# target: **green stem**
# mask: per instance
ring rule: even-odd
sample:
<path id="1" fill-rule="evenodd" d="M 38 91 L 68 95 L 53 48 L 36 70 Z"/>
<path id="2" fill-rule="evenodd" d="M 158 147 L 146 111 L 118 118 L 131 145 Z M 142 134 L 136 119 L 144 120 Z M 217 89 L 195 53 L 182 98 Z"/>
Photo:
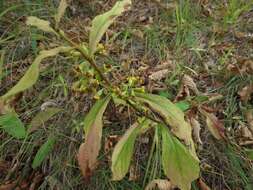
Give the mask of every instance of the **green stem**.
<path id="1" fill-rule="evenodd" d="M 58 34 L 66 41 L 72 46 L 79 52 L 80 52 L 84 59 L 88 61 L 93 68 L 94 68 L 101 78 L 105 83 L 108 90 L 112 92 L 112 91 L 116 93 L 118 97 L 122 99 L 131 107 L 137 112 L 139 116 L 143 116 L 155 122 L 160 123 L 160 120 L 159 120 L 152 116 L 144 113 L 141 108 L 140 108 L 130 101 L 128 97 L 123 96 L 118 89 L 120 88 L 116 87 L 113 87 L 110 82 L 103 73 L 97 65 L 96 66 L 95 60 L 88 55 L 86 53 L 81 47 L 66 36 L 63 31 L 59 31 Z"/>

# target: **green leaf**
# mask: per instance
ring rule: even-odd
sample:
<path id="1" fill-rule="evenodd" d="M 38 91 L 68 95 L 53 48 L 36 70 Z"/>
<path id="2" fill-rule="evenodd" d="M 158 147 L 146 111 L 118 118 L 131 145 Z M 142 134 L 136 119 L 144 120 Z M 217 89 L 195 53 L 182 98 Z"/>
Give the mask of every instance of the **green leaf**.
<path id="1" fill-rule="evenodd" d="M 152 110 L 159 114 L 171 128 L 172 133 L 173 133 L 179 138 L 184 141 L 184 143 L 188 146 L 189 146 L 191 153 L 197 158 L 196 154 L 193 140 L 192 139 L 192 129 L 189 123 L 185 121 L 184 117 L 184 113 L 174 104 L 171 101 L 164 97 L 157 95 L 141 93 L 135 93 L 137 100 L 138 100 L 147 104 L 148 104 L 151 109 Z"/>
<path id="2" fill-rule="evenodd" d="M 26 24 L 29 25 L 34 26 L 41 30 L 45 32 L 54 33 L 56 35 L 58 35 L 54 29 L 50 27 L 50 22 L 45 20 L 41 19 L 38 18 L 33 16 L 29 16 L 26 21 Z"/>
<path id="3" fill-rule="evenodd" d="M 68 5 L 66 0 L 61 0 L 58 8 L 57 13 L 55 16 L 56 26 L 57 29 L 58 27 L 58 26 L 62 17 L 63 16 Z"/>
<path id="4" fill-rule="evenodd" d="M 73 49 L 69 47 L 65 47 L 61 46 L 50 50 L 45 50 L 41 51 L 32 64 L 29 68 L 24 75 L 15 86 L 10 89 L 6 94 L 1 97 L 1 98 L 5 100 L 12 96 L 16 95 L 16 94 L 21 92 L 29 88 L 35 84 L 38 78 L 39 74 L 39 66 L 42 60 L 48 57 L 51 57 L 56 55 L 60 53 L 61 52 L 65 52 L 70 50 Z"/>
<path id="5" fill-rule="evenodd" d="M 180 101 L 174 104 L 178 107 L 178 108 L 184 112 L 190 108 L 190 104 L 186 101 Z"/>
<path id="6" fill-rule="evenodd" d="M 34 131 L 39 127 L 42 125 L 52 117 L 56 114 L 62 110 L 63 109 L 55 108 L 46 108 L 46 109 L 38 113 L 32 120 L 29 126 L 29 127 L 28 131 L 30 132 Z"/>
<path id="7" fill-rule="evenodd" d="M 116 18 L 122 14 L 123 12 L 129 8 L 131 4 L 131 0 L 121 0 L 123 1 L 118 1 L 111 10 L 103 14 L 97 16 L 93 19 L 89 37 L 89 41 L 90 55 L 92 56 L 96 50 L 98 44 L 102 37 L 106 31 Z"/>
<path id="8" fill-rule="evenodd" d="M 116 145 L 113 151 L 112 158 L 112 164 L 111 168 L 113 175 L 112 180 L 121 180 L 126 174 L 128 172 L 132 156 L 134 151 L 134 147 L 135 141 L 138 135 L 149 126 L 149 124 L 148 120 L 146 120 L 141 123 L 140 124 L 136 123 L 131 126 L 125 133 L 123 136 Z"/>
<path id="9" fill-rule="evenodd" d="M 191 182 L 199 178 L 200 169 L 199 165 L 199 161 L 192 156 L 192 155 L 182 143 L 176 138 L 171 135 L 167 127 L 163 125 L 161 125 L 162 135 L 162 164 L 165 175 L 171 180 L 172 184 L 173 184 L 177 186 L 182 190 L 190 190 L 191 188 Z"/>
<path id="10" fill-rule="evenodd" d="M 34 169 L 41 165 L 41 164 L 43 161 L 50 153 L 53 149 L 53 147 L 55 143 L 55 138 L 51 137 L 49 137 L 47 141 L 42 145 L 36 154 L 32 164 L 32 168 Z"/>
<path id="11" fill-rule="evenodd" d="M 23 123 L 22 122 L 18 117 L 17 114 L 13 113 L 10 113 L 0 116 L 0 129 L 2 129 L 12 136 L 18 139 L 22 139 L 25 138 L 27 133 Z"/>
<path id="12" fill-rule="evenodd" d="M 78 161 L 80 169 L 82 173 L 85 178 L 88 178 L 93 170 L 94 170 L 96 166 L 97 158 L 101 146 L 102 130 L 103 125 L 102 120 L 103 114 L 111 98 L 110 96 L 105 97 L 105 98 L 98 100 L 86 116 L 84 120 L 85 142 L 81 144 L 78 154 Z"/>

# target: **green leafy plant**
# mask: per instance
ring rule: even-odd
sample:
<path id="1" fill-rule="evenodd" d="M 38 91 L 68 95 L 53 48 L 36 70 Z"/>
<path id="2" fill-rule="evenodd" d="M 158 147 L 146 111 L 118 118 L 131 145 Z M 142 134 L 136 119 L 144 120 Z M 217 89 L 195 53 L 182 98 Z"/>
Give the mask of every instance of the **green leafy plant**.
<path id="1" fill-rule="evenodd" d="M 143 87 L 138 87 L 138 77 L 129 77 L 127 82 L 119 86 L 115 86 L 110 82 L 110 78 L 106 75 L 105 69 L 96 63 L 96 58 L 100 56 L 99 48 L 101 40 L 106 31 L 118 16 L 129 9 L 131 5 L 131 0 L 126 0 L 118 1 L 111 10 L 94 18 L 92 24 L 89 35 L 89 41 L 79 44 L 74 42 L 59 28 L 61 19 L 67 7 L 66 1 L 62 0 L 55 18 L 55 23 L 54 27 L 47 21 L 34 17 L 27 17 L 27 25 L 37 28 L 45 32 L 56 36 L 62 43 L 60 46 L 50 50 L 42 50 L 19 82 L 0 98 L 0 100 L 3 104 L 4 114 L 0 119 L 0 124 L 8 133 L 17 138 L 21 138 L 28 135 L 21 121 L 13 113 L 13 109 L 7 109 L 8 102 L 15 95 L 32 87 L 38 79 L 40 62 L 49 57 L 55 56 L 60 53 L 64 53 L 68 56 L 74 59 L 78 58 L 83 61 L 80 71 L 86 74 L 90 73 L 91 78 L 78 83 L 77 88 L 80 89 L 80 84 L 85 86 L 92 81 L 96 81 L 95 91 L 97 100 L 84 119 L 84 141 L 80 146 L 78 154 L 78 162 L 84 178 L 89 178 L 97 165 L 97 158 L 100 152 L 103 124 L 103 115 L 109 102 L 112 100 L 125 106 L 129 106 L 139 117 L 138 121 L 127 130 L 115 147 L 112 156 L 112 164 L 111 168 L 112 172 L 112 180 L 121 180 L 128 172 L 131 160 L 134 150 L 135 141 L 138 135 L 154 128 L 160 128 L 162 135 L 162 164 L 164 173 L 172 182 L 183 190 L 189 190 L 191 187 L 191 182 L 198 178 L 200 170 L 199 165 L 199 161 L 196 154 L 191 132 L 191 126 L 185 119 L 184 112 L 175 104 L 168 99 L 162 96 L 146 93 Z M 34 168 L 39 166 L 52 149 L 55 142 L 53 138 L 49 137 L 45 144 L 44 143 L 35 156 L 32 166 Z M 32 121 L 30 131 L 42 124 L 60 110 L 48 110 L 51 112 L 39 113 Z M 180 104 L 184 110 L 187 105 Z"/>

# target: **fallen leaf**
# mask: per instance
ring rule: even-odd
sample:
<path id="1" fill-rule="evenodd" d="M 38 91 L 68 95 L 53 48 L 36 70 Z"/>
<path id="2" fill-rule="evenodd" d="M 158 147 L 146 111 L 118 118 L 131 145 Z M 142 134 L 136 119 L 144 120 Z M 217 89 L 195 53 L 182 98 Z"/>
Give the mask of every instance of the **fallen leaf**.
<path id="1" fill-rule="evenodd" d="M 162 69 L 164 70 L 160 70 L 153 73 L 149 76 L 150 79 L 155 81 L 159 81 L 164 78 L 166 78 L 166 77 L 169 72 L 169 70 L 167 69 Z"/>
<path id="2" fill-rule="evenodd" d="M 249 110 L 247 110 L 246 115 L 246 119 L 248 123 L 249 127 L 249 128 L 253 134 L 253 109 Z"/>
<path id="3" fill-rule="evenodd" d="M 103 114 L 109 102 L 111 97 L 109 96 L 104 98 L 97 101 L 89 112 L 86 116 L 84 120 L 85 142 L 81 144 L 80 148 L 79 149 L 77 157 L 79 166 L 82 173 L 85 179 L 88 180 L 90 177 L 92 172 L 95 168 L 97 164 L 97 158 L 101 146 L 102 130 L 103 125 L 102 120 Z"/>
<path id="4" fill-rule="evenodd" d="M 244 125 L 241 125 L 240 127 L 241 133 L 241 137 L 245 139 L 247 139 L 250 140 L 248 139 L 253 140 L 252 132 L 249 130 L 249 128 Z"/>
<path id="5" fill-rule="evenodd" d="M 104 151 L 108 160 L 111 160 L 111 155 L 109 153 L 113 148 L 115 145 L 119 140 L 119 136 L 117 135 L 110 135 L 110 136 L 106 138 L 104 145 Z"/>
<path id="6" fill-rule="evenodd" d="M 148 184 L 145 188 L 145 190 L 153 190 L 157 189 L 162 190 L 170 190 L 174 189 L 174 187 L 169 180 L 161 179 L 155 179 L 150 182 Z"/>
<path id="7" fill-rule="evenodd" d="M 129 168 L 130 168 L 129 171 L 129 176 L 128 180 L 131 181 L 137 181 L 139 179 L 140 175 L 140 168 L 137 168 L 139 167 L 135 164 L 131 164 Z"/>
<path id="8" fill-rule="evenodd" d="M 219 120 L 213 113 L 209 113 L 204 110 L 200 108 L 199 110 L 201 114 L 202 113 L 206 118 L 206 123 L 209 130 L 214 137 L 219 140 L 224 139 L 225 139 L 225 130 L 224 126 Z"/>
<path id="9" fill-rule="evenodd" d="M 188 75 L 185 74 L 183 77 L 182 81 L 183 85 L 187 86 L 190 90 L 192 90 L 197 96 L 199 93 L 199 91 L 196 84 L 192 78 Z"/>
<path id="10" fill-rule="evenodd" d="M 201 190 L 211 190 L 210 186 L 209 188 L 208 186 L 202 179 L 198 179 L 198 186 L 200 189 Z"/>
<path id="11" fill-rule="evenodd" d="M 190 89 L 195 95 L 199 95 L 200 93 L 195 82 L 194 81 L 190 76 L 185 74 L 182 79 L 178 94 L 177 95 L 175 99 L 175 101 L 178 101 L 186 97 L 190 96 Z"/>
<path id="12" fill-rule="evenodd" d="M 202 141 L 200 137 L 200 131 L 201 129 L 199 121 L 195 118 L 193 117 L 191 117 L 190 120 L 191 125 L 193 129 L 193 136 L 196 141 L 201 144 L 202 144 Z"/>
<path id="13" fill-rule="evenodd" d="M 253 93 L 253 83 L 251 84 L 250 84 L 242 88 L 238 93 L 239 94 L 242 101 L 247 102 L 252 98 L 251 94 Z"/>

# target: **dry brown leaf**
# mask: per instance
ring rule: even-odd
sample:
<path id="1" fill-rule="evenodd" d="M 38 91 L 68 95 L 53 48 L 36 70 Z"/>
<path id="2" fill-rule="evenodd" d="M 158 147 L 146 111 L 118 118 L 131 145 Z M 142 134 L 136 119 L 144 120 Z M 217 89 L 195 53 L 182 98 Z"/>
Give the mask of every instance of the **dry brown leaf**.
<path id="1" fill-rule="evenodd" d="M 238 93 L 239 94 L 242 101 L 247 102 L 252 98 L 251 95 L 253 92 L 253 83 L 251 84 L 250 84 L 241 89 Z"/>
<path id="2" fill-rule="evenodd" d="M 128 180 L 131 181 L 137 181 L 139 179 L 140 175 L 140 171 L 136 164 L 131 164 L 133 165 L 130 165 L 129 173 L 129 177 Z"/>
<path id="3" fill-rule="evenodd" d="M 86 138 L 85 143 L 82 143 L 79 149 L 78 156 L 78 162 L 83 175 L 87 181 L 90 177 L 92 172 L 96 167 L 97 165 L 97 159 L 99 152 L 101 144 L 100 140 L 102 135 L 102 131 L 98 129 L 98 128 L 102 127 L 98 125 L 92 125 Z"/>
<path id="4" fill-rule="evenodd" d="M 190 76 L 185 74 L 182 79 L 181 85 L 178 93 L 175 99 L 175 101 L 178 101 L 184 98 L 185 97 L 190 96 L 190 89 L 194 94 L 198 95 L 200 93 L 195 82 L 194 81 Z"/>
<path id="5" fill-rule="evenodd" d="M 160 70 L 153 73 L 149 76 L 150 79 L 155 81 L 159 81 L 164 78 L 166 77 L 169 72 L 169 70 L 167 69 L 162 69 L 164 70 Z"/>
<path id="6" fill-rule="evenodd" d="M 248 123 L 249 128 L 253 134 L 253 110 L 248 110 L 246 113 L 246 119 Z"/>
<path id="7" fill-rule="evenodd" d="M 211 190 L 211 188 L 201 179 L 199 179 L 198 182 L 198 186 L 200 189 L 201 190 Z"/>
<path id="8" fill-rule="evenodd" d="M 169 180 L 157 179 L 153 180 L 145 187 L 145 190 L 151 190 L 159 188 L 157 189 L 161 190 L 170 190 L 174 189 L 174 187 Z"/>
<path id="9" fill-rule="evenodd" d="M 170 58 L 169 57 L 166 61 L 162 62 L 160 63 L 162 64 L 157 65 L 154 70 L 157 71 L 161 70 L 166 69 L 174 70 L 175 68 L 175 66 Z"/>
<path id="10" fill-rule="evenodd" d="M 251 60 L 247 60 L 243 62 L 241 68 L 241 73 L 245 73 L 245 72 L 249 73 L 253 73 L 253 61 Z"/>
<path id="11" fill-rule="evenodd" d="M 106 138 L 104 145 L 104 149 L 105 153 L 107 156 L 106 156 L 109 161 L 111 158 L 111 154 L 109 154 L 109 153 L 118 141 L 119 141 L 120 137 L 117 135 L 110 135 L 110 136 Z"/>
<path id="12" fill-rule="evenodd" d="M 4 112 L 5 109 L 4 108 L 4 102 L 0 100 L 0 114 L 4 114 L 5 110 Z"/>
<path id="13" fill-rule="evenodd" d="M 206 123 L 209 130 L 215 138 L 219 140 L 224 139 L 225 139 L 225 130 L 224 126 L 221 122 L 213 113 L 209 113 L 204 110 L 200 108 L 199 110 L 206 118 Z"/>
<path id="14" fill-rule="evenodd" d="M 239 128 L 241 137 L 240 135 L 240 137 L 244 139 L 245 141 L 245 139 L 249 140 L 253 140 L 253 137 L 251 132 L 248 127 L 247 127 L 244 125 L 240 125 Z"/>
<path id="15" fill-rule="evenodd" d="M 12 190 L 16 187 L 16 183 L 8 183 L 10 184 L 6 184 L 0 185 L 0 190 Z"/>
<path id="16" fill-rule="evenodd" d="M 199 121 L 195 118 L 193 117 L 191 117 L 190 120 L 191 125 L 193 129 L 193 136 L 196 141 L 201 144 L 202 144 L 202 141 L 200 137 L 200 131 L 201 129 Z"/>
<path id="17" fill-rule="evenodd" d="M 182 83 L 195 93 L 197 96 L 199 93 L 199 92 L 196 84 L 192 78 L 188 75 L 184 74 L 186 75 L 183 76 Z"/>

